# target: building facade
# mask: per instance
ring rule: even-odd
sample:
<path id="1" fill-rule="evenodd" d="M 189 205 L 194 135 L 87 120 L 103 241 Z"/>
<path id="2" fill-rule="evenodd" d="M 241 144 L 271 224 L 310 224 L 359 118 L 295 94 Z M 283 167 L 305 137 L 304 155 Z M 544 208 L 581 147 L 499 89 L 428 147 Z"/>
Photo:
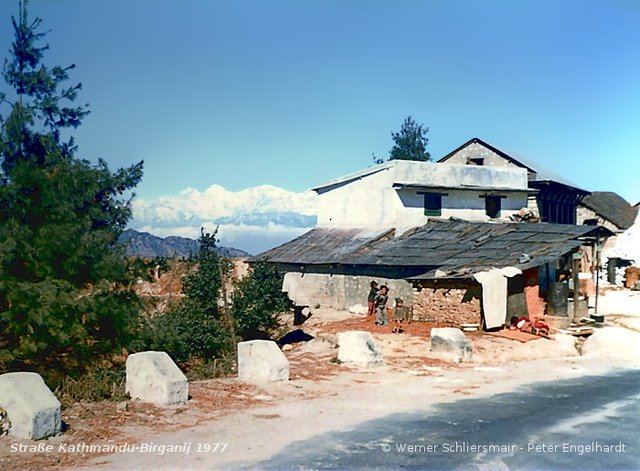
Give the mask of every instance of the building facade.
<path id="1" fill-rule="evenodd" d="M 430 217 L 447 218 L 451 217 L 474 221 L 507 220 L 522 208 L 527 206 L 528 196 L 533 191 L 528 188 L 527 171 L 516 167 L 486 167 L 396 160 L 388 162 L 336 179 L 314 188 L 318 195 L 318 227 L 331 228 L 395 228 L 398 235 L 405 230 L 425 224 Z"/>
<path id="2" fill-rule="evenodd" d="M 578 224 L 577 209 L 582 199 L 590 193 L 569 183 L 561 177 L 552 175 L 548 172 L 541 172 L 529 164 L 524 162 L 522 158 L 516 158 L 478 138 L 473 138 L 455 150 L 440 159 L 437 163 L 502 168 L 518 168 L 526 170 L 529 188 L 536 191 L 530 194 L 527 207 L 543 222 L 562 224 Z"/>

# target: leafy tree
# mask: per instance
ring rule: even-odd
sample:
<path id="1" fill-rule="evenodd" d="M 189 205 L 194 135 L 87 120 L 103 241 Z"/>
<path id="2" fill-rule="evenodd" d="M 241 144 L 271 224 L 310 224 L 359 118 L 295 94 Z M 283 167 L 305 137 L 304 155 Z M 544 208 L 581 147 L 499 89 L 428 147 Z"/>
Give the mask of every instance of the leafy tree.
<path id="1" fill-rule="evenodd" d="M 399 132 L 396 133 L 392 132 L 392 137 L 394 141 L 394 145 L 390 151 L 389 160 L 400 160 L 427 161 L 431 160 L 430 153 L 425 150 L 428 143 L 428 139 L 426 135 L 429 129 L 417 124 L 409 115 L 404 121 Z"/>
<path id="2" fill-rule="evenodd" d="M 72 138 L 62 139 L 70 128 L 77 128 L 88 113 L 87 106 L 72 106 L 82 85 L 65 86 L 72 66 L 47 68 L 41 61 L 49 45 L 37 46 L 47 33 L 37 32 L 42 20 L 28 21 L 25 2 L 20 1 L 18 18 L 12 18 L 15 35 L 10 58 L 4 62 L 3 77 L 11 92 L 1 94 L 0 123 L 0 371 L 11 369 L 37 370 L 46 373 L 51 367 L 63 372 L 76 370 L 102 354 L 113 352 L 130 340 L 130 327 L 138 312 L 138 301 L 132 290 L 124 253 L 117 241 L 131 215 L 130 198 L 123 197 L 142 179 L 142 162 L 113 173 L 102 159 L 96 165 L 75 157 L 76 147 Z"/>
<path id="3" fill-rule="evenodd" d="M 184 297 L 165 314 L 153 320 L 148 340 L 150 348 L 166 350 L 176 361 L 183 362 L 191 356 L 206 358 L 213 358 L 232 348 L 230 341 L 232 334 L 229 322 L 225 322 L 224 313 L 219 305 L 222 276 L 227 269 L 223 259 L 218 256 L 216 244 L 216 233 L 211 234 L 201 231 L 199 252 L 195 261 L 197 267 L 184 278 L 182 290 Z"/>
<path id="4" fill-rule="evenodd" d="M 291 303 L 287 296 L 282 291 L 283 274 L 272 264 L 261 261 L 255 264 L 250 274 L 238 282 L 232 297 L 232 312 L 238 334 L 245 339 L 251 338 L 259 332 L 271 332 L 278 324 L 279 314 L 291 309 Z"/>

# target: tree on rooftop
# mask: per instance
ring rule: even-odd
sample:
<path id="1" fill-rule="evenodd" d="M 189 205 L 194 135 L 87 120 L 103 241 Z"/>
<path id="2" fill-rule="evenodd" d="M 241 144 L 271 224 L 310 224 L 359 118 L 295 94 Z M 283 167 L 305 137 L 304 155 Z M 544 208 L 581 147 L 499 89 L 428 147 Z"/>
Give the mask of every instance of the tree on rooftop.
<path id="1" fill-rule="evenodd" d="M 389 156 L 389 160 L 400 160 L 425 161 L 431 161 L 430 153 L 425 150 L 429 140 L 426 136 L 429 129 L 421 124 L 417 124 L 409 115 L 404 121 L 399 132 L 391 132 L 394 143 L 394 145 L 390 151 Z"/>
<path id="2" fill-rule="evenodd" d="M 131 278 L 123 251 L 117 241 L 131 214 L 129 193 L 142 179 L 142 162 L 113 173 L 102 159 L 96 165 L 75 157 L 76 147 L 68 131 L 78 127 L 88 112 L 88 105 L 73 106 L 82 85 L 65 85 L 74 66 L 49 68 L 41 62 L 49 45 L 39 45 L 47 33 L 38 32 L 42 20 L 28 21 L 26 1 L 19 1 L 19 18 L 12 18 L 15 38 L 3 69 L 3 77 L 8 87 L 0 96 L 0 373 L 12 369 L 36 370 L 46 374 L 52 368 L 62 372 L 76 370 L 102 354 L 110 353 L 127 342 L 132 322 L 138 311 L 137 298 L 130 288 Z"/>

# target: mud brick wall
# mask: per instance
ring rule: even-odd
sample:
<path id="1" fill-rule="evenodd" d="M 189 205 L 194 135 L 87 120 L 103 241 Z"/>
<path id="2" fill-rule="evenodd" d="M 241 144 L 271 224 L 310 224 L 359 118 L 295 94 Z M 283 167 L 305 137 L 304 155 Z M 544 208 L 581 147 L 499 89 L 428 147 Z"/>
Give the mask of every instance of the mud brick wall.
<path id="1" fill-rule="evenodd" d="M 467 323 L 476 323 L 481 324 L 481 285 L 465 285 L 459 284 L 452 287 L 428 286 L 423 286 L 421 290 L 417 290 L 414 296 L 414 318 L 432 322 L 450 323 L 456 325 Z"/>

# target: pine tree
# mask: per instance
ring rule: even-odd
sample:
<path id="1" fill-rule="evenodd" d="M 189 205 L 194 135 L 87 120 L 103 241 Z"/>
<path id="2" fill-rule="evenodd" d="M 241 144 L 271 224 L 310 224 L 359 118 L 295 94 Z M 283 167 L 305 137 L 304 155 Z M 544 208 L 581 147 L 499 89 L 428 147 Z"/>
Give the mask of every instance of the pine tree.
<path id="1" fill-rule="evenodd" d="M 400 131 L 396 133 L 392 132 L 392 137 L 394 141 L 394 145 L 390 152 L 389 160 L 400 160 L 427 161 L 431 160 L 430 153 L 425 150 L 428 143 L 428 139 L 426 135 L 429 129 L 417 124 L 409 115 L 404 121 Z"/>
<path id="2" fill-rule="evenodd" d="M 130 192 L 142 178 L 142 162 L 113 173 L 102 159 L 96 165 L 74 156 L 77 150 L 72 137 L 64 140 L 70 129 L 77 128 L 88 113 L 88 105 L 72 106 L 82 85 L 64 86 L 74 66 L 49 68 L 43 64 L 43 56 L 49 45 L 38 46 L 46 34 L 38 32 L 42 20 L 28 21 L 26 2 L 19 1 L 19 18 L 12 18 L 15 35 L 10 58 L 4 63 L 3 76 L 11 92 L 0 95 L 0 279 L 0 372 L 12 369 L 76 371 L 92 359 L 113 351 L 126 343 L 138 312 L 138 300 L 130 289 L 131 280 L 123 250 L 117 241 L 131 215 Z"/>

